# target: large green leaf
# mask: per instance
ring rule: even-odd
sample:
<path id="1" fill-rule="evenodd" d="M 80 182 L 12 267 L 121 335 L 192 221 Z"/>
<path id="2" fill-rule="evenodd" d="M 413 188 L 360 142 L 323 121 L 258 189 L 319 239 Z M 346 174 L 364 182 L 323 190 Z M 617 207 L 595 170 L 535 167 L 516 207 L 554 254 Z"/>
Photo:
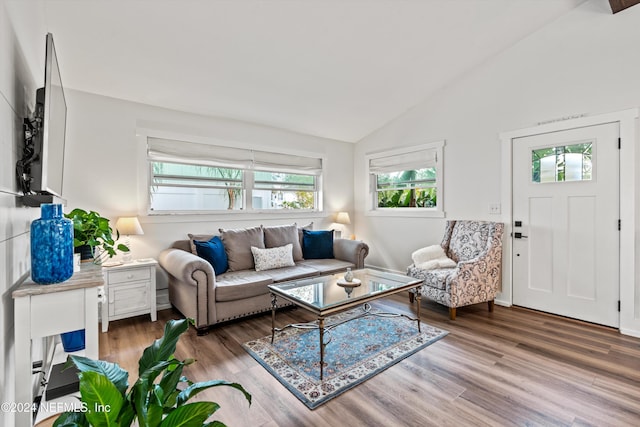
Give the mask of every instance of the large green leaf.
<path id="1" fill-rule="evenodd" d="M 132 387 L 128 396 L 128 400 L 129 400 L 137 417 L 138 421 L 140 427 L 147 427 L 147 401 L 149 389 L 149 385 L 146 381 L 138 379 Z"/>
<path id="2" fill-rule="evenodd" d="M 123 397 L 128 389 L 128 372 L 124 370 L 117 364 L 100 360 L 95 360 L 80 356 L 70 355 L 65 366 L 70 366 L 70 359 L 80 372 L 96 372 L 102 374 L 110 380 L 120 392 Z"/>
<path id="3" fill-rule="evenodd" d="M 176 388 L 182 377 L 183 367 L 182 365 L 178 365 L 175 369 L 165 371 L 164 375 L 159 384 L 160 387 L 163 391 L 163 397 L 162 402 L 165 407 L 169 406 L 173 406 L 175 402 L 176 392 Z"/>
<path id="4" fill-rule="evenodd" d="M 82 400 L 87 406 L 86 417 L 93 427 L 105 427 L 118 426 L 117 419 L 123 404 L 124 399 L 120 392 L 112 382 L 103 374 L 91 371 L 80 372 L 80 391 Z"/>
<path id="5" fill-rule="evenodd" d="M 227 427 L 226 424 L 223 423 L 219 421 L 215 421 L 208 423 L 203 426 L 204 427 Z"/>
<path id="6" fill-rule="evenodd" d="M 80 412 L 65 412 L 60 415 L 56 420 L 53 425 L 53 427 L 90 427 L 89 423 L 86 418 L 84 413 Z"/>
<path id="7" fill-rule="evenodd" d="M 196 402 L 179 407 L 171 412 L 163 421 L 160 427 L 202 427 L 205 422 L 215 411 L 219 409 L 219 404 L 212 402 Z"/>
<path id="8" fill-rule="evenodd" d="M 130 426 L 135 418 L 135 414 L 133 406 L 126 398 L 117 420 L 119 426 Z"/>
<path id="9" fill-rule="evenodd" d="M 147 414 L 147 422 L 149 426 L 157 426 L 161 423 L 163 415 L 163 406 L 161 401 L 161 397 L 157 395 L 158 392 L 162 393 L 161 387 L 156 386 L 149 394 Z"/>
<path id="10" fill-rule="evenodd" d="M 147 368 L 138 379 L 136 383 L 142 382 L 146 383 L 149 389 L 155 380 L 164 370 L 177 365 L 182 365 L 185 363 L 176 359 L 171 360 L 158 362 L 154 365 Z"/>
<path id="11" fill-rule="evenodd" d="M 171 320 L 166 323 L 165 328 L 164 336 L 154 341 L 153 344 L 145 349 L 142 356 L 139 361 L 139 376 L 143 375 L 145 371 L 159 362 L 168 360 L 174 354 L 179 336 L 188 329 L 188 319 L 180 319 L 178 320 Z"/>
<path id="12" fill-rule="evenodd" d="M 242 392 L 248 401 L 250 406 L 252 397 L 240 384 L 236 383 L 232 383 L 227 381 L 221 380 L 212 380 L 210 381 L 194 383 L 185 389 L 178 395 L 176 404 L 179 408 L 181 406 L 192 397 L 204 390 L 214 387 L 221 386 L 227 386 L 232 387 Z"/>

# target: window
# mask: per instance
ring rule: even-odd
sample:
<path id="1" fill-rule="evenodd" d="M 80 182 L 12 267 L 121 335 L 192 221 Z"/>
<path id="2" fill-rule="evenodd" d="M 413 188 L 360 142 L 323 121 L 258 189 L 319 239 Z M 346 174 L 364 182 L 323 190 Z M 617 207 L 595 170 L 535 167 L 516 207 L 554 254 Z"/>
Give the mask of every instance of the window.
<path id="1" fill-rule="evenodd" d="M 542 183 L 591 180 L 593 167 L 592 162 L 592 156 L 593 142 L 583 143 L 532 150 L 532 181 L 538 183 Z"/>
<path id="2" fill-rule="evenodd" d="M 443 216 L 442 187 L 442 154 L 445 141 L 437 143 L 367 155 L 367 164 L 370 181 L 370 206 L 368 212 L 375 214 Z"/>
<path id="3" fill-rule="evenodd" d="M 322 169 L 322 159 L 316 158 L 244 149 L 153 138 L 148 138 L 148 158 L 150 166 L 150 211 L 157 212 L 231 211 L 288 210 L 310 211 L 319 209 L 319 185 Z"/>

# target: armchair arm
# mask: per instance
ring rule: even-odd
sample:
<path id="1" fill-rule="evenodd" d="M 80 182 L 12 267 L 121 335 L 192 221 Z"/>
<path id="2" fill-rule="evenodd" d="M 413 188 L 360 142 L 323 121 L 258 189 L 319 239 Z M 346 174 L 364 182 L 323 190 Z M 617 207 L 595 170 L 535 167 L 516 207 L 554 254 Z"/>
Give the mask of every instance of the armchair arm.
<path id="1" fill-rule="evenodd" d="M 185 315 L 195 319 L 197 329 L 209 326 L 208 315 L 208 300 L 215 298 L 215 273 L 210 263 L 203 259 L 191 253 L 180 249 L 170 248 L 162 251 L 159 256 L 159 262 L 169 275 L 169 282 L 171 303 Z"/>
<path id="2" fill-rule="evenodd" d="M 364 268 L 364 260 L 369 252 L 369 248 L 367 244 L 361 241 L 345 239 L 334 239 L 333 249 L 334 251 L 334 258 L 353 263 L 356 269 Z"/>

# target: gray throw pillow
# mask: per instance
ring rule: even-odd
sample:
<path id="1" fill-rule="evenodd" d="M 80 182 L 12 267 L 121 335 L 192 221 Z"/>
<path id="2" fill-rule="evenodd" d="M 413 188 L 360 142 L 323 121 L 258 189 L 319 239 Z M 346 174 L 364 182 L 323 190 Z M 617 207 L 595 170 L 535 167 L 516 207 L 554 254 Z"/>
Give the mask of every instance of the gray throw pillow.
<path id="1" fill-rule="evenodd" d="M 220 235 L 227 255 L 229 267 L 229 271 L 238 271 L 242 270 L 253 269 L 255 265 L 251 247 L 255 247 L 265 249 L 264 239 L 264 235 L 262 227 L 253 227 L 253 228 L 224 230 L 220 229 Z"/>
<path id="2" fill-rule="evenodd" d="M 264 242 L 266 248 L 275 248 L 284 246 L 288 244 L 292 244 L 292 252 L 294 261 L 299 261 L 303 260 L 302 247 L 301 247 L 297 229 L 297 225 L 295 222 L 294 224 L 282 226 L 273 226 L 263 227 L 264 233 Z"/>

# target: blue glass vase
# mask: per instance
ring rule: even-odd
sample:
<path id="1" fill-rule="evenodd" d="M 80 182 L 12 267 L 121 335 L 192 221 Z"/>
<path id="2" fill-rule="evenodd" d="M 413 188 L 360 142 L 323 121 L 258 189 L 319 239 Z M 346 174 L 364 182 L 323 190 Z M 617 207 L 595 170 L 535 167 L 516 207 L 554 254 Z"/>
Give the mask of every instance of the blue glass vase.
<path id="1" fill-rule="evenodd" d="M 73 240 L 73 222 L 63 216 L 61 204 L 41 204 L 41 218 L 33 221 L 31 225 L 31 275 L 34 282 L 41 284 L 50 284 L 62 282 L 70 278 L 73 274 L 73 255 L 74 251 Z"/>

